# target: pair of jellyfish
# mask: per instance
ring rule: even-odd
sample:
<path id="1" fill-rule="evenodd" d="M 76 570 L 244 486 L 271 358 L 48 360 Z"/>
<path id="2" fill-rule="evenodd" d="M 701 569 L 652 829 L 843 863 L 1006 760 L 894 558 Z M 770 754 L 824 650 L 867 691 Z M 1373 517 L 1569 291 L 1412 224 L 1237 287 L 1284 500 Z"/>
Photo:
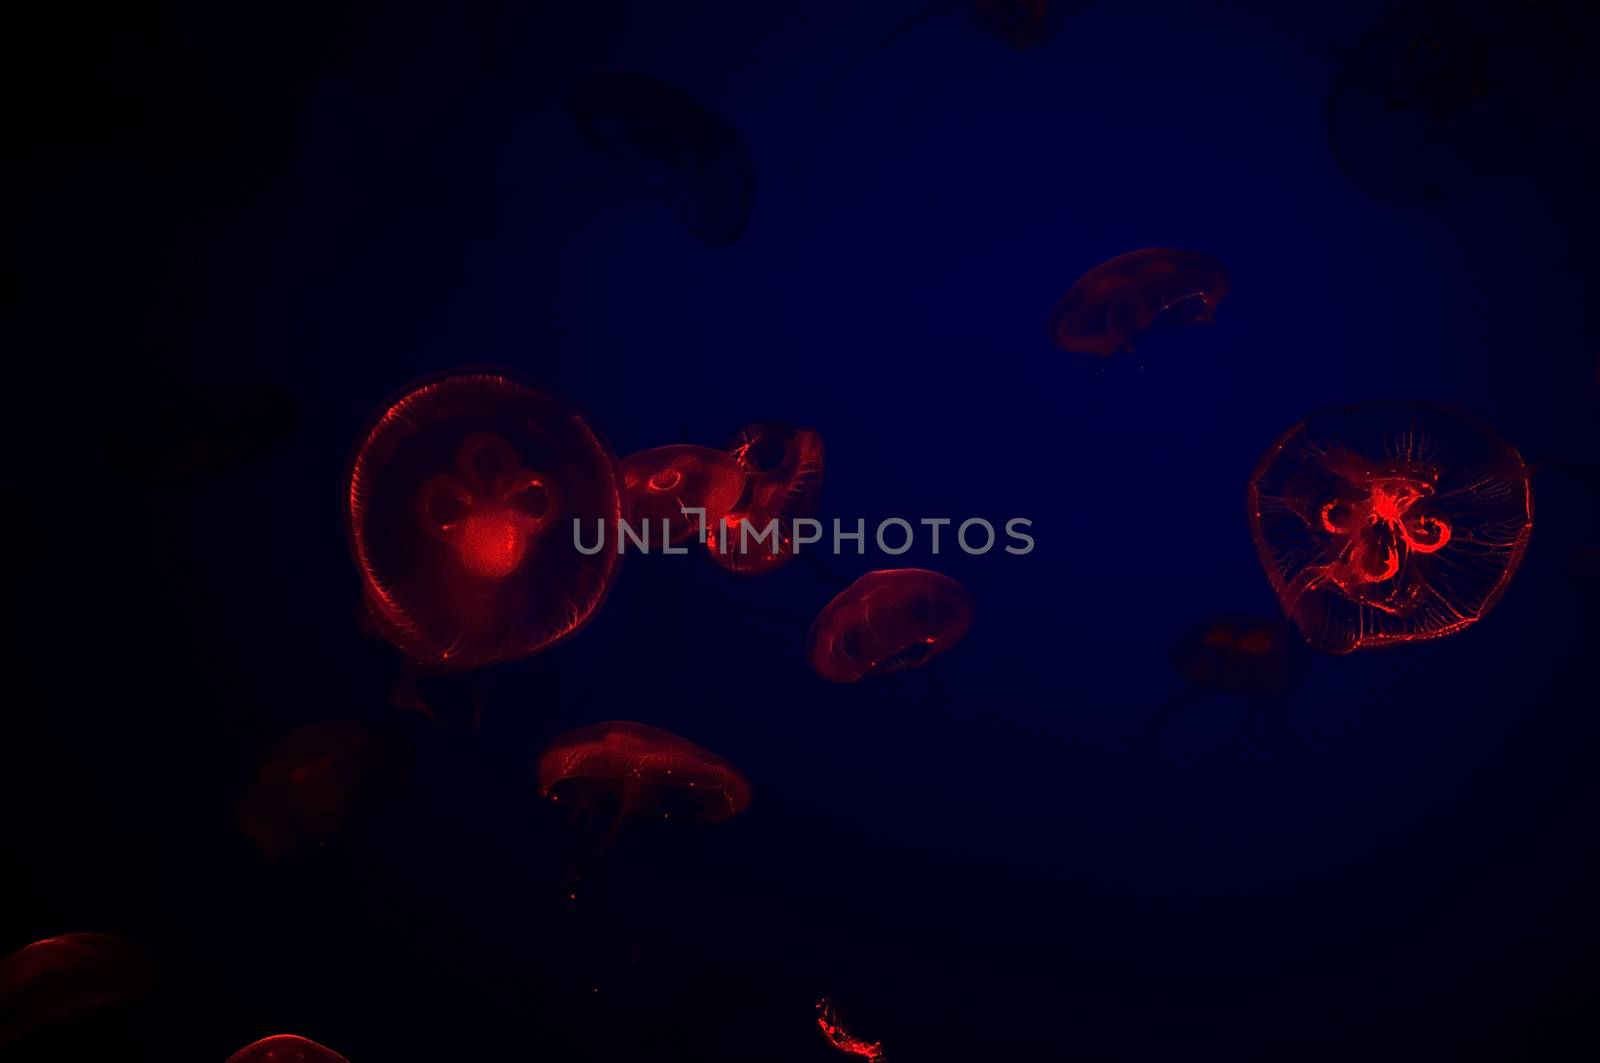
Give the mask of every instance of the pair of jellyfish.
<path id="1" fill-rule="evenodd" d="M 814 431 L 771 422 L 752 424 L 741 430 L 723 451 L 692 445 L 674 445 L 638 452 L 622 460 L 628 510 L 649 529 L 667 528 L 671 546 L 699 539 L 718 563 L 737 574 L 762 574 L 782 566 L 794 557 L 793 522 L 815 514 L 823 476 L 824 452 L 821 437 Z M 777 536 L 759 539 L 775 521 Z"/>
<path id="2" fill-rule="evenodd" d="M 1524 555 L 1534 523 L 1530 473 L 1517 451 L 1475 418 L 1437 405 L 1374 403 L 1319 412 L 1285 432 L 1259 460 L 1248 485 L 1248 512 L 1257 553 L 1284 610 L 1312 647 L 1335 654 L 1452 635 L 1480 620 L 1502 595 Z"/>
<path id="3" fill-rule="evenodd" d="M 1151 331 L 1212 321 L 1217 307 L 1228 293 L 1232 278 L 1224 265 L 1214 257 L 1197 252 L 1150 247 L 1123 254 L 1098 265 L 1076 281 L 1050 314 L 1049 328 L 1054 341 L 1065 350 L 1104 356 L 1130 352 Z"/>

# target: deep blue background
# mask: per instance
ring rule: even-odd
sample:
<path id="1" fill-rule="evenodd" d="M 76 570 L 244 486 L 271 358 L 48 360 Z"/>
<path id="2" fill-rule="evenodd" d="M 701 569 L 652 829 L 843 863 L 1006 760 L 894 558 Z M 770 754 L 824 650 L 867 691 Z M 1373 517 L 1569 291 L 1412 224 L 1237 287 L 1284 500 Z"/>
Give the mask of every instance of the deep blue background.
<path id="1" fill-rule="evenodd" d="M 1595 1051 L 1596 594 L 1594 248 L 1592 126 L 1561 111 L 1491 179 L 1463 173 L 1443 203 L 1377 202 L 1335 165 L 1323 115 L 1336 61 L 1379 8 L 1099 2 L 1062 15 L 1048 44 L 1022 52 L 984 32 L 964 8 L 902 4 L 454 6 L 435 12 L 73 14 L 50 26 L 21 106 L 28 149 L 18 290 L 39 319 L 20 342 L 12 464 L 42 480 L 11 499 L 18 652 L 5 728 L 8 901 L 0 951 L 69 929 L 103 929 L 153 944 L 163 959 L 161 991 L 92 1036 L 137 1040 L 120 1058 L 216 1060 L 267 1032 L 314 1036 L 353 1059 L 829 1060 L 810 1010 L 824 992 L 895 1060 L 1565 1060 Z M 410 379 L 459 363 L 514 367 L 586 410 L 621 454 L 676 441 L 720 445 L 745 422 L 780 418 L 816 427 L 828 445 L 823 517 L 1031 517 L 1039 548 L 1030 556 L 907 555 L 967 584 L 978 622 L 962 647 L 923 671 L 847 689 L 813 677 L 800 656 L 808 620 L 871 556 L 742 581 L 696 558 L 631 558 L 598 619 L 557 651 L 483 675 L 481 728 L 441 726 L 388 704 L 396 662 L 361 634 L 338 504 L 350 446 L 373 408 Z M 1262 448 L 1315 407 L 1374 398 L 1443 400 L 1488 419 L 1540 469 L 1533 546 L 1504 599 L 1481 625 L 1439 643 L 1309 662 L 1305 682 L 1265 729 L 1226 698 L 1184 704 L 1152 749 L 1137 737 L 1180 692 L 1170 645 L 1210 612 L 1275 609 L 1244 522 L 1243 483 Z M 675 730 L 741 765 L 757 790 L 750 813 L 721 826 L 624 834 L 575 912 L 559 905 L 561 824 L 534 795 L 533 758 L 552 734 L 609 717 Z M 594 69 L 638 70 L 677 84 L 742 130 L 756 167 L 755 207 L 742 240 L 711 249 L 657 203 L 619 199 L 564 110 L 571 80 Z M 233 829 L 233 796 L 262 749 L 297 723 L 325 718 L 383 722 L 407 734 L 420 757 L 410 790 L 329 850 L 268 867 Z M 1230 265 L 1235 285 L 1212 327 L 1162 335 L 1125 360 L 1066 355 L 1044 333 L 1051 304 L 1097 261 L 1144 245 L 1202 249 Z M 148 484 L 106 459 L 171 395 L 222 415 L 276 388 L 293 400 L 293 429 L 253 459 L 204 476 Z"/>

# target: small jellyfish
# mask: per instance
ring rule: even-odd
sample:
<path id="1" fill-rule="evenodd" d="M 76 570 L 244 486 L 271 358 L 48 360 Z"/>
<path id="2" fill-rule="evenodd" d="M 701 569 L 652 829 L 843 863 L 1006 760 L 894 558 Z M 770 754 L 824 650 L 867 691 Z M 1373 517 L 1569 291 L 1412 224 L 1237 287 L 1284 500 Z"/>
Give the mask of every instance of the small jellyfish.
<path id="1" fill-rule="evenodd" d="M 645 522 L 644 532 L 658 537 L 663 526 L 670 530 L 668 542 L 673 545 L 707 537 L 698 515 L 687 512 L 696 509 L 707 515 L 708 521 L 733 509 L 744 489 L 745 475 L 735 458 L 724 452 L 692 445 L 673 445 L 639 452 L 624 458 L 621 464 L 632 522 Z"/>
<path id="2" fill-rule="evenodd" d="M 1283 607 L 1311 647 L 1334 653 L 1446 636 L 1471 625 L 1487 613 L 1505 589 L 1522 558 L 1532 530 L 1532 496 L 1528 471 L 1519 453 L 1487 427 L 1460 413 L 1438 406 L 1374 403 L 1319 412 L 1282 435 L 1259 461 L 1249 483 L 1248 510 L 1258 554 Z"/>
<path id="3" fill-rule="evenodd" d="M 293 1034 L 279 1034 L 264 1038 L 244 1047 L 228 1058 L 227 1063 L 350 1063 L 345 1057 L 311 1040 Z"/>
<path id="4" fill-rule="evenodd" d="M 1054 28 L 1050 0 L 972 0 L 971 6 L 981 25 L 991 33 L 1019 49 L 1024 49 L 1045 43 Z"/>
<path id="5" fill-rule="evenodd" d="M 1294 687 L 1299 675 L 1299 658 L 1291 632 L 1282 622 L 1245 614 L 1219 614 L 1184 635 L 1173 649 L 1174 667 L 1192 691 L 1264 699 L 1282 698 Z"/>
<path id="6" fill-rule="evenodd" d="M 89 932 L 75 932 L 36 941 L 0 960 L 0 1050 L 17 1041 L 35 1029 L 130 1000 L 148 991 L 153 983 L 153 970 L 144 950 L 115 936 Z"/>
<path id="7" fill-rule="evenodd" d="M 580 129 L 633 193 L 649 196 L 677 210 L 685 225 L 704 242 L 713 246 L 733 243 L 744 231 L 751 209 L 754 180 L 751 158 L 743 137 L 729 124 L 676 87 L 643 75 L 600 72 L 578 80 L 571 97 L 571 112 Z"/>
<path id="8" fill-rule="evenodd" d="M 237 816 L 239 827 L 269 861 L 333 841 L 352 817 L 363 813 L 402 786 L 409 777 L 412 758 L 410 747 L 395 733 L 348 720 L 301 725 L 264 753 L 238 805 Z"/>
<path id="9" fill-rule="evenodd" d="M 1161 328 L 1211 322 L 1216 309 L 1230 289 L 1229 270 L 1216 258 L 1196 252 L 1155 248 L 1133 251 L 1101 263 L 1078 280 L 1056 306 L 1049 322 L 1054 341 L 1065 350 L 1104 356 L 1130 352 L 1146 333 Z"/>
<path id="10" fill-rule="evenodd" d="M 712 526 L 706 544 L 713 557 L 726 568 L 744 575 L 770 572 L 795 556 L 794 522 L 815 514 L 822 484 L 824 453 L 821 437 L 814 431 L 776 423 L 759 423 L 744 428 L 726 448 L 745 473 L 740 495 Z"/>
<path id="11" fill-rule="evenodd" d="M 349 475 L 347 518 L 350 541 L 369 609 L 383 635 L 421 668 L 463 670 L 534 654 L 575 633 L 594 615 L 612 585 L 620 559 L 614 551 L 580 552 L 574 528 L 615 527 L 622 510 L 622 477 L 612 450 L 583 417 L 549 395 L 494 371 L 461 371 L 416 385 L 386 407 L 361 438 Z"/>
<path id="12" fill-rule="evenodd" d="M 962 585 L 946 576 L 922 569 L 873 570 L 859 578 L 825 606 L 811 626 L 806 653 L 812 669 L 825 678 L 841 684 L 921 666 L 958 643 L 969 631 L 974 616 L 971 600 Z"/>
<path id="13" fill-rule="evenodd" d="M 830 1045 L 847 1054 L 871 1061 L 881 1061 L 885 1058 L 881 1043 L 865 1041 L 849 1033 L 839 1021 L 834 1003 L 826 996 L 816 1002 L 816 1022 L 819 1029 Z"/>

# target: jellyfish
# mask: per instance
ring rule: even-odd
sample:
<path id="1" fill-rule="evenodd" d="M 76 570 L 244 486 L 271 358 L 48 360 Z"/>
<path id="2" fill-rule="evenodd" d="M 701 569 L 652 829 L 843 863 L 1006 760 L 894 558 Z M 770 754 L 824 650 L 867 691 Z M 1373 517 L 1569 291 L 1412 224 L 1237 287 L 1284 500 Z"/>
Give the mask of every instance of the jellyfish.
<path id="1" fill-rule="evenodd" d="M 770 572 L 795 556 L 794 521 L 815 514 L 822 483 L 824 452 L 821 437 L 814 431 L 776 423 L 757 423 L 744 428 L 726 448 L 745 474 L 740 496 L 712 525 L 706 544 L 713 557 L 729 570 L 743 574 Z"/>
<path id="2" fill-rule="evenodd" d="M 1230 289 L 1229 270 L 1216 258 L 1197 252 L 1155 248 L 1132 251 L 1101 263 L 1078 280 L 1056 306 L 1050 318 L 1050 331 L 1057 344 L 1066 350 L 1103 356 L 1131 352 L 1146 333 L 1159 328 L 1211 322 L 1216 309 Z"/>
<path id="3" fill-rule="evenodd" d="M 130 1000 L 148 991 L 153 983 L 153 970 L 144 950 L 118 937 L 102 933 L 75 932 L 36 941 L 0 960 L 0 1050 L 15 1042 L 37 1028 L 65 1021 L 83 1014 Z"/>
<path id="4" fill-rule="evenodd" d="M 946 576 L 923 569 L 909 568 L 873 571 L 863 575 L 827 604 L 817 616 L 808 635 L 807 656 L 813 670 L 826 679 L 842 683 L 918 667 L 951 648 L 967 634 L 974 618 L 971 600 L 962 585 Z"/>
<path id="5" fill-rule="evenodd" d="M 972 0 L 971 6 L 981 25 L 988 31 L 1019 49 L 1024 49 L 1044 43 L 1051 35 L 1053 21 L 1050 0 Z"/>
<path id="6" fill-rule="evenodd" d="M 286 445 L 300 415 L 292 396 L 272 386 L 241 387 L 220 398 L 204 401 L 169 381 L 132 385 L 140 395 L 136 402 L 123 390 L 102 424 L 101 450 L 108 465 L 132 480 L 153 487 L 235 470 L 260 459 Z"/>
<path id="7" fill-rule="evenodd" d="M 301 725 L 271 747 L 261 759 L 237 808 L 238 825 L 268 861 L 334 841 L 350 818 L 371 808 L 404 784 L 410 776 L 411 748 L 395 733 L 349 720 Z"/>
<path id="8" fill-rule="evenodd" d="M 656 537 L 664 526 L 669 529 L 668 543 L 676 546 L 692 538 L 703 539 L 707 536 L 698 515 L 687 512 L 696 509 L 702 514 L 724 514 L 734 507 L 744 489 L 745 474 L 735 458 L 724 452 L 692 445 L 674 445 L 647 450 L 626 457 L 621 464 L 632 521 L 643 521 L 648 534 Z"/>
<path id="9" fill-rule="evenodd" d="M 350 542 L 369 609 L 381 633 L 418 666 L 432 670 L 465 670 L 536 653 L 577 632 L 596 613 L 614 580 L 619 560 L 615 551 L 581 552 L 576 529 L 615 526 L 622 512 L 622 477 L 612 450 L 584 418 L 549 395 L 494 371 L 461 371 L 416 385 L 386 407 L 362 437 L 349 474 L 347 517 Z"/>
<path id="10" fill-rule="evenodd" d="M 1273 699 L 1285 696 L 1298 681 L 1300 658 L 1295 652 L 1296 644 L 1289 629 L 1279 621 L 1246 614 L 1218 614 L 1185 634 L 1173 649 L 1173 665 L 1190 690 L 1199 693 L 1214 693 L 1252 698 Z"/>
<path id="11" fill-rule="evenodd" d="M 856 1056 L 869 1061 L 880 1061 L 884 1059 L 881 1042 L 868 1042 L 849 1033 L 839 1021 L 834 1004 L 830 998 L 824 997 L 816 1002 L 816 1024 L 829 1044 L 846 1054 Z"/>
<path id="12" fill-rule="evenodd" d="M 350 1063 L 345 1057 L 311 1040 L 293 1034 L 279 1034 L 264 1038 L 244 1047 L 228 1058 L 227 1063 Z"/>
<path id="13" fill-rule="evenodd" d="M 743 137 L 729 124 L 676 87 L 644 75 L 600 72 L 578 80 L 571 97 L 571 112 L 580 129 L 630 189 L 674 208 L 690 231 L 710 246 L 725 245 L 737 240 L 745 228 L 751 208 L 754 179 L 751 158 Z"/>
<path id="14" fill-rule="evenodd" d="M 1448 636 L 1480 620 L 1504 592 L 1525 551 L 1532 528 L 1532 496 L 1528 471 L 1517 451 L 1475 419 L 1439 406 L 1374 403 L 1319 412 L 1286 432 L 1264 453 L 1249 482 L 1248 511 L 1258 555 L 1283 607 L 1310 646 L 1333 653 Z"/>

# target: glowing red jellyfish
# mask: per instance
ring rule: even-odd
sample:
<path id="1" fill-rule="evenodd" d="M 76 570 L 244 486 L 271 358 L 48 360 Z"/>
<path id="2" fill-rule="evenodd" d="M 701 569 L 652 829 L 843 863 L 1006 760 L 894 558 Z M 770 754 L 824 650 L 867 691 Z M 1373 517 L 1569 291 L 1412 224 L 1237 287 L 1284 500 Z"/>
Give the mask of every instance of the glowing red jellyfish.
<path id="1" fill-rule="evenodd" d="M 1132 351 L 1143 335 L 1155 328 L 1209 322 L 1230 288 L 1229 270 L 1214 257 L 1196 252 L 1155 248 L 1133 251 L 1101 263 L 1078 280 L 1056 306 L 1049 321 L 1053 339 L 1066 350 L 1103 356 Z"/>
<path id="2" fill-rule="evenodd" d="M 707 546 L 717 561 L 734 572 L 749 574 L 771 571 L 794 556 L 794 521 L 814 515 L 821 487 L 824 455 L 821 437 L 814 431 L 776 423 L 758 423 L 741 430 L 727 450 L 745 472 L 742 490 L 735 502 L 722 513 L 707 538 Z"/>
<path id="3" fill-rule="evenodd" d="M 745 474 L 734 457 L 724 452 L 692 445 L 674 445 L 647 450 L 626 457 L 621 464 L 631 517 L 635 525 L 645 522 L 639 533 L 651 536 L 650 542 L 658 543 L 662 527 L 668 528 L 670 545 L 706 537 L 698 517 L 687 510 L 701 510 L 710 522 L 734 507 L 744 488 Z"/>
<path id="4" fill-rule="evenodd" d="M 248 1045 L 229 1057 L 226 1063 L 350 1063 L 345 1057 L 311 1040 L 292 1034 L 280 1034 L 267 1037 Z"/>
<path id="5" fill-rule="evenodd" d="M 269 861 L 335 840 L 349 818 L 368 809 L 405 782 L 410 773 L 411 751 L 400 737 L 384 730 L 354 722 L 339 721 L 302 725 L 270 748 L 262 758 L 236 812 L 240 828 Z"/>
<path id="6" fill-rule="evenodd" d="M 969 632 L 973 618 L 972 602 L 962 585 L 943 575 L 923 569 L 908 568 L 872 571 L 859 578 L 824 607 L 813 623 L 808 637 L 807 656 L 812 668 L 826 679 L 843 683 L 920 666 L 953 647 Z"/>
<path id="7" fill-rule="evenodd" d="M 615 527 L 621 511 L 621 472 L 609 447 L 582 417 L 549 395 L 496 372 L 470 370 L 420 383 L 384 409 L 362 438 L 350 472 L 347 515 L 352 547 L 370 608 L 385 636 L 422 667 L 463 670 L 535 653 L 574 633 L 595 613 L 613 581 L 619 561 L 614 550 L 585 554 L 577 548 L 575 525 Z"/>
<path id="8" fill-rule="evenodd" d="M 1519 454 L 1484 425 L 1446 408 L 1422 405 L 1372 404 L 1320 412 L 1286 432 L 1262 457 L 1249 483 L 1249 513 L 1258 553 L 1282 605 L 1312 647 L 1335 653 L 1449 635 L 1481 619 L 1503 592 L 1523 556 L 1532 528 L 1532 499 L 1528 471 Z"/>
<path id="9" fill-rule="evenodd" d="M 816 1021 L 819 1029 L 830 1044 L 844 1053 L 871 1061 L 881 1061 L 884 1057 L 881 1042 L 868 1042 L 849 1033 L 839 1021 L 834 1004 L 830 998 L 824 997 L 816 1002 Z"/>
<path id="10" fill-rule="evenodd" d="M 150 989 L 154 977 L 143 949 L 108 934 L 79 932 L 38 940 L 0 960 L 0 1048 L 10 1045 L 38 1027 L 66 1020 L 85 1013 L 126 1001 Z"/>
<path id="11" fill-rule="evenodd" d="M 751 799 L 750 784 L 734 765 L 670 732 L 635 722 L 611 721 L 579 728 L 555 738 L 541 754 L 536 771 L 541 795 L 592 812 L 599 810 L 610 816 L 614 829 L 637 814 L 715 823 L 730 818 L 747 809 Z"/>

